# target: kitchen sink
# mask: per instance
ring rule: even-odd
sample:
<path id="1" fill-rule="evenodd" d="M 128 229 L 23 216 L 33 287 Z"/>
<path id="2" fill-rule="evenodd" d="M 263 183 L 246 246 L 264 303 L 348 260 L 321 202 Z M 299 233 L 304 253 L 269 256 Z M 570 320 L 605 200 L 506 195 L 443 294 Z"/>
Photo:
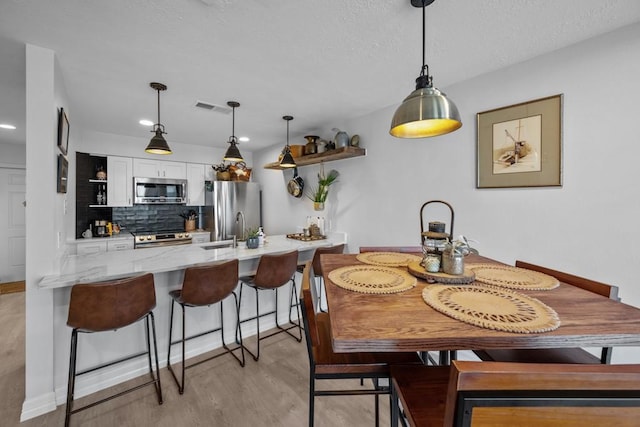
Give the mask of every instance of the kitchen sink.
<path id="1" fill-rule="evenodd" d="M 219 249 L 228 248 L 232 248 L 233 246 L 233 240 L 221 240 L 223 241 L 212 242 L 206 245 L 201 246 L 199 247 L 205 250 Z"/>

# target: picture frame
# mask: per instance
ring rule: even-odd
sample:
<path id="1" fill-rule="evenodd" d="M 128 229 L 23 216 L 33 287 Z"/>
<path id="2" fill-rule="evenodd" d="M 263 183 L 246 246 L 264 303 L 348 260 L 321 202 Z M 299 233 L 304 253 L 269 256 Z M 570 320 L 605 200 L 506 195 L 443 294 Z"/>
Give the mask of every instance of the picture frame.
<path id="1" fill-rule="evenodd" d="M 477 113 L 477 188 L 502 188 L 562 186 L 562 117 L 563 95 L 559 94 L 517 104 Z"/>
<path id="2" fill-rule="evenodd" d="M 64 155 L 58 153 L 57 168 L 57 193 L 67 193 L 68 171 L 68 162 Z"/>
<path id="3" fill-rule="evenodd" d="M 69 121 L 66 113 L 64 108 L 60 108 L 58 115 L 58 132 L 57 145 L 62 154 L 66 156 L 68 152 L 69 133 L 70 127 Z"/>

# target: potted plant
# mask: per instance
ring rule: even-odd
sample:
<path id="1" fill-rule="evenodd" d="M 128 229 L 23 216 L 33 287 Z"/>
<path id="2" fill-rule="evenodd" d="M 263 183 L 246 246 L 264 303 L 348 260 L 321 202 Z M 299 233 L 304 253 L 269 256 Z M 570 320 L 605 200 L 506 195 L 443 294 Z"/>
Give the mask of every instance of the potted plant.
<path id="1" fill-rule="evenodd" d="M 464 274 L 464 257 L 470 253 L 478 253 L 478 251 L 470 246 L 469 241 L 465 236 L 461 235 L 458 239 L 451 241 L 448 238 L 442 254 L 442 269 L 444 273 L 455 275 L 460 275 Z"/>
<path id="2" fill-rule="evenodd" d="M 255 249 L 259 247 L 259 228 L 250 228 L 246 230 L 247 236 L 246 241 L 246 245 L 248 249 Z"/>
<path id="3" fill-rule="evenodd" d="M 212 165 L 212 167 L 216 173 L 216 180 L 221 181 L 227 181 L 231 180 L 231 175 L 229 169 L 229 165 L 226 165 L 223 161 L 222 163 L 214 165 Z"/>
<path id="4" fill-rule="evenodd" d="M 306 196 L 312 201 L 314 202 L 314 210 L 324 210 L 324 204 L 327 198 L 328 194 L 329 188 L 332 184 L 336 182 L 339 175 L 339 172 L 335 170 L 331 170 L 328 175 L 325 176 L 323 166 L 318 174 L 318 187 L 311 187 L 309 191 L 306 192 Z"/>

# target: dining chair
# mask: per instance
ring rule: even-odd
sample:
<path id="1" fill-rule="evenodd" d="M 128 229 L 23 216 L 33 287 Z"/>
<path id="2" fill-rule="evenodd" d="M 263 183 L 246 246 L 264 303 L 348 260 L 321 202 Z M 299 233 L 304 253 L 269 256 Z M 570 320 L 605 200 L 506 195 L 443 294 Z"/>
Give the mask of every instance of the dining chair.
<path id="1" fill-rule="evenodd" d="M 65 426 L 69 426 L 71 415 L 149 385 L 154 385 L 159 405 L 163 403 L 162 391 L 159 372 L 158 356 L 154 315 L 152 310 L 156 307 L 154 276 L 150 273 L 106 282 L 77 284 L 72 287 L 68 312 L 67 325 L 72 328 L 65 419 Z M 112 361 L 103 363 L 77 372 L 76 368 L 78 352 L 79 333 L 113 332 L 142 320 L 146 320 L 144 329 L 146 350 Z M 80 407 L 74 408 L 74 398 L 76 377 L 142 356 L 146 356 L 149 372 L 149 379 L 145 382 Z M 155 372 L 152 362 L 152 352 L 155 357 Z M 153 339 L 153 353 L 151 349 L 150 335 Z"/>
<path id="2" fill-rule="evenodd" d="M 606 347 L 601 349 L 600 357 L 594 355 L 588 351 L 581 348 L 533 349 L 496 349 L 474 350 L 475 354 L 483 361 L 517 362 L 526 363 L 561 363 L 584 364 L 609 364 L 611 359 L 612 348 Z M 517 267 L 539 272 L 552 276 L 562 282 L 614 300 L 619 301 L 618 294 L 618 287 L 591 280 L 518 260 L 515 265 Z"/>
<path id="3" fill-rule="evenodd" d="M 334 246 L 324 247 L 320 247 L 315 250 L 312 260 L 312 264 L 315 277 L 320 279 L 320 282 L 318 284 L 319 291 L 318 302 L 318 310 L 320 311 L 327 312 L 322 307 L 322 294 L 324 286 L 322 267 L 320 261 L 321 255 L 326 254 L 342 254 L 344 251 L 345 244 L 339 244 Z M 297 271 L 302 274 L 306 263 L 297 265 Z"/>
<path id="4" fill-rule="evenodd" d="M 167 367 L 178 387 L 179 394 L 183 394 L 185 385 L 185 374 L 186 370 L 223 355 L 230 354 L 237 360 L 242 368 L 245 364 L 245 359 L 241 333 L 238 333 L 239 339 L 239 345 L 235 348 L 229 347 L 225 341 L 224 308 L 223 300 L 230 296 L 234 298 L 234 309 L 236 313 L 236 332 L 239 327 L 239 310 L 238 301 L 234 290 L 238 283 L 238 259 L 233 259 L 228 261 L 190 267 L 186 268 L 181 289 L 173 290 L 168 293 L 171 298 L 171 304 L 169 328 L 169 340 L 167 356 Z M 186 319 L 185 314 L 186 308 L 206 307 L 219 303 L 220 313 L 220 326 L 186 337 Z M 186 342 L 192 339 L 215 333 L 220 332 L 224 352 L 200 360 L 187 366 L 185 362 L 185 352 Z M 176 344 L 181 344 L 181 379 L 178 378 L 171 364 L 171 347 Z M 179 340 L 173 341 L 174 305 L 179 304 L 182 311 L 181 322 L 181 336 Z M 240 357 L 234 352 L 240 349 Z"/>
<path id="5" fill-rule="evenodd" d="M 312 263 L 308 262 L 303 271 L 300 306 L 301 304 L 310 367 L 309 380 L 309 427 L 314 426 L 314 407 L 316 396 L 375 395 L 375 425 L 379 426 L 379 394 L 390 394 L 389 387 L 380 386 L 378 379 L 389 379 L 390 366 L 394 364 L 421 364 L 421 360 L 416 353 L 335 353 L 332 349 L 329 314 L 325 312 L 316 312 L 317 302 L 316 287 L 314 283 L 315 278 Z M 374 384 L 373 388 L 346 389 L 332 390 L 316 390 L 316 380 L 335 380 L 337 379 L 372 379 Z"/>
<path id="6" fill-rule="evenodd" d="M 397 426 L 400 413 L 400 404 L 407 424 L 413 427 L 442 426 L 466 427 L 471 426 L 544 426 L 549 427 L 618 426 L 636 426 L 640 415 L 640 365 L 586 365 L 453 361 L 449 369 L 448 378 L 442 367 L 422 366 L 392 366 L 392 426 Z"/>
<path id="7" fill-rule="evenodd" d="M 239 321 L 238 333 L 241 333 L 241 324 L 249 321 L 256 320 L 256 352 L 254 353 L 243 344 L 241 345 L 257 362 L 260 356 L 260 341 L 283 332 L 288 334 L 299 342 L 302 342 L 302 329 L 295 278 L 298 256 L 298 250 L 275 254 L 265 254 L 260 257 L 255 275 L 239 277 L 240 287 L 238 303 L 239 308 L 241 305 L 244 286 L 255 289 L 255 299 L 256 315 Z M 288 307 L 289 311 L 289 322 L 292 326 L 284 327 L 278 323 L 278 289 L 289 283 L 291 283 L 291 287 Z M 260 291 L 275 291 L 275 310 L 260 313 Z M 261 337 L 260 330 L 260 318 L 274 314 L 277 331 Z M 292 319 L 291 310 L 295 306 L 298 320 Z M 290 330 L 298 328 L 298 336 L 294 335 Z"/>

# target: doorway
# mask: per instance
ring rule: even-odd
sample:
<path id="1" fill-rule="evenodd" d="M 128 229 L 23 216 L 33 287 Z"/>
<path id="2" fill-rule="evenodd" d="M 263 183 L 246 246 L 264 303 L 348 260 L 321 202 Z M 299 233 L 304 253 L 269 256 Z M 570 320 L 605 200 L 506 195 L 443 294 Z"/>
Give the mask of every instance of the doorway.
<path id="1" fill-rule="evenodd" d="M 20 287 L 24 288 L 25 270 L 25 237 L 26 173 L 25 169 L 0 167 L 0 294 L 15 290 Z"/>

